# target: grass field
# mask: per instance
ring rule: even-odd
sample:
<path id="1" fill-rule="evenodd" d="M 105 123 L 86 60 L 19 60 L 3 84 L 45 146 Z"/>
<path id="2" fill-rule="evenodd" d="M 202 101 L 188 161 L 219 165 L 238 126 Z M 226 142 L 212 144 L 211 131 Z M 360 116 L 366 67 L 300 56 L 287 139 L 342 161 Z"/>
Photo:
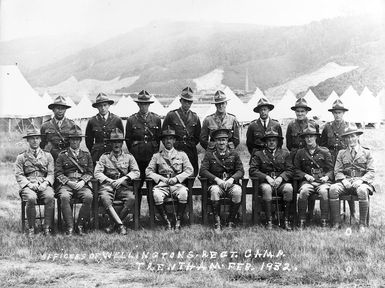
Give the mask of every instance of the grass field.
<path id="1" fill-rule="evenodd" d="M 237 228 L 231 231 L 224 229 L 221 235 L 214 234 L 212 229 L 197 224 L 187 227 L 180 232 L 147 229 L 148 223 L 146 213 L 145 201 L 143 200 L 142 223 L 145 228 L 139 231 L 130 230 L 127 236 L 107 235 L 100 231 L 92 232 L 84 237 L 76 237 L 69 238 L 62 235 L 46 238 L 39 235 L 30 240 L 20 233 L 20 204 L 18 196 L 18 188 L 14 179 L 11 163 L 4 162 L 0 166 L 0 287 L 187 287 L 277 287 L 290 286 L 311 287 L 385 287 L 385 245 L 384 212 L 385 192 L 376 193 L 371 199 L 370 228 L 362 234 L 345 222 L 340 231 L 322 230 L 315 225 L 303 231 L 288 232 L 277 229 L 268 232 L 262 227 Z M 361 142 L 372 149 L 375 158 L 377 181 L 384 192 L 385 150 L 385 127 L 374 130 L 366 130 Z M 24 146 L 14 134 L 8 142 L 3 138 L 1 149 L 6 148 L 9 159 Z M 249 155 L 243 147 L 240 151 L 246 167 Z M 199 214 L 199 203 L 196 203 L 196 214 Z"/>

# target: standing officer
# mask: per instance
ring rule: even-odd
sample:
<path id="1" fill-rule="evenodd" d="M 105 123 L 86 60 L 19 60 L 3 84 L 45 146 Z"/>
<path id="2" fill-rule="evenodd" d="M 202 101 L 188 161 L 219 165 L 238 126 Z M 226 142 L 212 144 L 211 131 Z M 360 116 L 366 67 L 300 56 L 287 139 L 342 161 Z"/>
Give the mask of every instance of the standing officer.
<path id="1" fill-rule="evenodd" d="M 40 147 L 44 150 L 51 153 L 55 161 L 57 158 L 59 153 L 69 147 L 69 141 L 68 137 L 69 129 L 74 125 L 75 125 L 74 121 L 67 118 L 65 116 L 66 109 L 72 107 L 67 105 L 64 96 L 58 96 L 54 101 L 54 102 L 48 105 L 48 108 L 52 110 L 55 117 L 43 123 L 40 130 L 41 134 L 41 140 Z"/>
<path id="2" fill-rule="evenodd" d="M 328 194 L 330 186 L 330 183 L 333 179 L 333 167 L 332 156 L 327 148 L 318 146 L 316 142 L 317 137 L 319 134 L 314 126 L 309 125 L 308 128 L 304 129 L 301 135 L 304 139 L 307 146 L 298 150 L 294 159 L 294 165 L 297 176 L 302 180 L 299 188 L 298 207 L 298 212 L 300 220 L 300 229 L 305 228 L 307 202 L 309 197 L 313 194 L 318 194 L 321 198 L 320 202 L 321 218 L 321 227 L 327 227 L 328 207 Z"/>
<path id="3" fill-rule="evenodd" d="M 27 232 L 29 236 L 33 236 L 36 216 L 35 204 L 37 199 L 43 199 L 45 207 L 44 208 L 44 220 L 43 231 L 44 235 L 49 235 L 50 229 L 52 225 L 54 202 L 54 192 L 52 188 L 54 180 L 54 161 L 51 154 L 40 149 L 39 146 L 41 139 L 39 131 L 35 129 L 28 130 L 26 135 L 22 138 L 26 138 L 29 145 L 28 150 L 18 155 L 15 164 L 15 172 L 16 180 L 20 187 L 21 188 L 20 195 L 23 200 L 27 202 L 26 208 L 28 223 L 28 228 Z"/>
<path id="4" fill-rule="evenodd" d="M 342 100 L 337 99 L 333 104 L 331 109 L 327 109 L 332 113 L 334 117 L 334 121 L 326 123 L 322 132 L 320 139 L 320 146 L 327 147 L 331 153 L 333 160 L 333 164 L 335 164 L 338 152 L 343 149 L 346 149 L 347 147 L 341 136 L 344 132 L 345 129 L 349 126 L 348 122 L 343 120 L 344 114 L 348 109 L 344 107 Z M 355 205 L 354 201 L 348 201 L 350 209 L 350 214 L 352 219 L 356 220 L 355 213 Z"/>
<path id="5" fill-rule="evenodd" d="M 364 133 L 353 124 L 346 128 L 342 136 L 347 143 L 347 148 L 339 151 L 336 161 L 334 169 L 336 183 L 331 186 L 329 196 L 330 194 L 330 210 L 332 219 L 334 223 L 334 228 L 339 228 L 340 220 L 340 211 L 339 196 L 348 194 L 357 195 L 359 200 L 359 227 L 361 232 L 364 232 L 367 223 L 368 207 L 368 198 L 374 191 L 373 183 L 375 174 L 374 165 L 374 160 L 370 150 L 360 145 L 358 136 Z"/>
<path id="6" fill-rule="evenodd" d="M 57 197 L 60 199 L 63 216 L 64 221 L 66 225 L 66 234 L 70 236 L 73 234 L 73 219 L 70 201 L 72 197 L 76 197 L 77 199 L 81 200 L 82 204 L 78 214 L 77 228 L 79 235 L 83 235 L 89 223 L 93 194 L 90 188 L 89 183 L 93 175 L 93 166 L 91 156 L 89 152 L 80 149 L 80 144 L 83 136 L 80 126 L 74 125 L 69 131 L 69 139 L 70 147 L 66 150 L 61 152 L 56 160 L 55 175 L 59 185 L 57 192 Z"/>
<path id="7" fill-rule="evenodd" d="M 198 157 L 196 145 L 199 143 L 199 138 L 201 131 L 201 124 L 199 118 L 196 113 L 191 111 L 190 108 L 193 102 L 193 92 L 190 87 L 186 87 L 181 93 L 180 98 L 181 107 L 178 109 L 170 111 L 166 116 L 163 123 L 162 130 L 164 130 L 168 127 L 171 127 L 180 138 L 175 142 L 175 149 L 180 151 L 184 151 L 187 155 L 194 169 L 194 177 L 198 172 Z"/>
<path id="8" fill-rule="evenodd" d="M 143 89 L 138 95 L 138 99 L 134 100 L 139 107 L 139 112 L 132 115 L 128 118 L 126 128 L 126 144 L 128 149 L 136 159 L 140 171 L 142 182 L 144 182 L 145 177 L 145 171 L 154 153 L 157 153 L 159 149 L 161 130 L 161 121 L 160 116 L 152 112 L 149 112 L 149 105 L 155 102 L 151 100 L 151 98 L 148 92 Z"/>
<path id="9" fill-rule="evenodd" d="M 302 132 L 310 125 L 315 127 L 317 133 L 319 133 L 319 125 L 312 119 L 307 119 L 307 113 L 313 109 L 307 105 L 307 101 L 303 98 L 299 98 L 291 109 L 296 113 L 296 119 L 291 121 L 288 125 L 286 133 L 286 145 L 291 154 L 292 161 L 294 161 L 295 155 L 298 149 L 304 148 L 306 145 L 305 141 L 303 137 L 301 137 Z M 315 201 L 312 196 L 308 201 L 309 216 L 309 220 L 313 219 L 312 218 L 315 204 Z M 318 144 L 318 137 L 316 141 Z"/>
<path id="10" fill-rule="evenodd" d="M 239 154 L 234 150 L 228 148 L 228 140 L 231 133 L 228 129 L 218 129 L 213 131 L 211 136 L 215 141 L 215 147 L 211 150 L 207 150 L 201 165 L 200 172 L 200 176 L 204 178 L 208 178 L 208 182 L 209 186 L 208 191 L 211 195 L 212 209 L 214 217 L 215 231 L 219 232 L 221 228 L 220 209 L 220 205 L 219 201 L 221 197 L 231 197 L 231 201 L 230 213 L 227 224 L 231 228 L 235 227 L 234 223 L 235 217 L 239 209 L 241 203 L 242 189 L 238 182 L 244 175 L 244 169 Z"/>
<path id="11" fill-rule="evenodd" d="M 194 174 L 193 168 L 186 153 L 182 151 L 178 151 L 174 148 L 174 144 L 179 136 L 168 126 L 167 130 L 163 130 L 162 135 L 162 141 L 164 148 L 158 153 L 154 154 L 146 170 L 146 176 L 154 180 L 157 185 L 153 188 L 153 192 L 155 205 L 160 215 L 166 224 L 166 229 L 171 229 L 171 223 L 167 215 L 163 206 L 163 202 L 166 197 L 172 196 L 178 198 L 178 203 L 176 211 L 175 210 L 176 216 L 175 229 L 181 229 L 181 221 L 183 218 L 188 196 L 188 188 L 183 185 L 183 181 Z"/>
<path id="12" fill-rule="evenodd" d="M 127 234 L 126 229 L 122 221 L 128 214 L 130 210 L 132 211 L 135 204 L 135 197 L 131 180 L 140 178 L 139 168 L 135 159 L 130 153 L 123 153 L 122 148 L 124 139 L 123 132 L 118 128 L 116 128 L 110 132 L 110 138 L 108 141 L 111 143 L 112 151 L 104 153 L 100 158 L 95 167 L 95 177 L 100 183 L 99 195 L 103 205 L 110 215 L 113 221 L 106 230 L 107 233 L 111 233 L 116 225 L 119 233 L 124 235 Z M 124 206 L 118 215 L 112 204 L 115 199 L 124 201 Z"/>
<path id="13" fill-rule="evenodd" d="M 279 136 L 282 136 L 282 129 L 278 121 L 270 118 L 269 116 L 269 112 L 274 109 L 274 105 L 269 102 L 264 96 L 258 102 L 257 106 L 256 106 L 253 111 L 260 114 L 260 118 L 255 120 L 251 122 L 247 130 L 246 137 L 246 144 L 250 155 L 254 155 L 253 154 L 254 149 L 258 151 L 263 150 L 265 146 L 265 144 L 262 139 L 262 138 L 267 130 L 273 129 L 277 131 Z M 284 138 L 279 138 L 278 147 L 282 147 L 282 139 Z"/>
<path id="14" fill-rule="evenodd" d="M 234 115 L 226 112 L 227 103 L 230 99 L 227 98 L 223 91 L 219 90 L 214 94 L 214 102 L 211 104 L 215 104 L 216 108 L 216 112 L 206 117 L 203 122 L 200 137 L 200 142 L 201 146 L 205 149 L 214 149 L 215 145 L 214 139 L 210 137 L 212 131 L 222 128 L 223 129 L 228 129 L 230 133 L 228 140 L 228 144 L 230 149 L 235 149 L 239 145 L 240 141 L 239 123 Z"/>
<path id="15" fill-rule="evenodd" d="M 271 230 L 273 227 L 272 223 L 271 206 L 272 196 L 274 191 L 275 196 L 282 195 L 284 202 L 284 228 L 287 230 L 291 230 L 289 219 L 290 205 L 293 198 L 293 188 L 291 183 L 288 183 L 292 180 L 294 170 L 290 154 L 286 149 L 279 148 L 278 143 L 284 138 L 279 135 L 277 131 L 272 129 L 273 130 L 268 130 L 262 138 L 266 146 L 263 150 L 254 152 L 251 159 L 249 173 L 250 177 L 257 177 L 260 182 L 259 188 L 262 193 L 265 206 L 265 210 L 267 221 L 267 229 Z"/>
<path id="16" fill-rule="evenodd" d="M 99 113 L 91 118 L 88 122 L 86 128 L 86 140 L 86 145 L 91 154 L 94 166 L 99 159 L 102 154 L 106 152 L 110 152 L 112 150 L 111 145 L 106 141 L 110 138 L 110 134 L 113 129 L 117 128 L 122 131 L 124 130 L 123 125 L 121 118 L 110 112 L 109 111 L 110 106 L 115 102 L 108 98 L 106 94 L 102 93 L 99 93 L 96 98 L 96 102 L 92 104 L 93 107 L 98 109 Z"/>

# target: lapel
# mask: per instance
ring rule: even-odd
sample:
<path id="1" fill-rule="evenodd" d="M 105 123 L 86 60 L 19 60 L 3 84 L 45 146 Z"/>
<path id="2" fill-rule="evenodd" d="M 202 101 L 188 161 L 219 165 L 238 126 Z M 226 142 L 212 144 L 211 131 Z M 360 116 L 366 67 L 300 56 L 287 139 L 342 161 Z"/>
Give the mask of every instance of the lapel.
<path id="1" fill-rule="evenodd" d="M 223 123 L 227 115 L 227 112 L 226 112 L 223 118 L 224 119 L 220 119 L 220 118 L 217 114 L 216 112 L 214 115 L 214 119 L 218 126 L 218 128 L 224 128 L 223 125 Z"/>
<path id="2" fill-rule="evenodd" d="M 60 131 L 60 128 L 57 123 L 54 117 L 53 119 L 52 117 L 51 122 L 54 127 L 56 127 L 57 130 Z M 63 121 L 62 123 L 64 123 L 64 118 Z"/>
<path id="3" fill-rule="evenodd" d="M 108 112 L 108 116 L 105 122 L 106 127 L 112 120 L 112 113 L 110 112 Z"/>

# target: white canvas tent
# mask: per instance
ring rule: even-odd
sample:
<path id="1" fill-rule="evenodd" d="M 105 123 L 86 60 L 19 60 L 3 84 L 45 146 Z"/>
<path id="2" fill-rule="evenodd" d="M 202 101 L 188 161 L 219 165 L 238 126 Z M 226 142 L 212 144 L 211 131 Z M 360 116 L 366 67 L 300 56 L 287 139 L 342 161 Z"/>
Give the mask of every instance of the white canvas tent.
<path id="1" fill-rule="evenodd" d="M 363 122 L 362 115 L 362 104 L 360 98 L 360 97 L 352 86 L 349 86 L 347 90 L 341 95 L 340 99 L 349 110 L 344 117 L 346 121 L 352 122 L 359 123 Z"/>
<path id="2" fill-rule="evenodd" d="M 270 113 L 270 114 L 272 118 L 282 120 L 280 119 L 295 118 L 295 112 L 290 109 L 290 107 L 294 106 L 297 99 L 295 95 L 291 90 L 287 90 L 285 94 L 275 107 Z"/>
<path id="3" fill-rule="evenodd" d="M 257 87 L 254 93 L 250 99 L 247 103 L 247 105 L 254 105 L 253 109 L 256 106 L 258 101 L 263 97 L 267 98 L 259 88 Z"/>
<path id="4" fill-rule="evenodd" d="M 318 118 L 322 119 L 326 117 L 325 114 L 330 112 L 328 112 L 326 109 L 326 112 L 322 110 L 323 106 L 320 101 L 311 90 L 310 88 L 305 95 L 304 98 L 307 101 L 307 105 L 312 108 L 312 110 L 308 112 L 308 118 L 311 118 L 315 116 L 320 117 Z"/>
<path id="5" fill-rule="evenodd" d="M 155 102 L 150 105 L 149 110 L 150 111 L 159 115 L 160 116 L 164 117 L 167 113 L 167 111 L 155 96 L 152 95 L 150 99 L 154 101 Z"/>
<path id="6" fill-rule="evenodd" d="M 179 95 L 174 98 L 174 99 L 167 108 L 167 110 L 166 108 L 167 112 L 177 109 L 181 106 L 180 101 L 180 97 Z"/>
<path id="7" fill-rule="evenodd" d="M 385 88 L 383 88 L 377 95 L 377 97 L 376 97 L 380 107 L 381 118 L 382 120 L 385 119 Z"/>
<path id="8" fill-rule="evenodd" d="M 370 90 L 366 87 L 365 87 L 360 96 L 361 104 L 361 108 L 363 111 L 363 113 L 360 113 L 364 123 L 368 124 L 369 123 L 379 123 L 381 120 L 381 111 L 380 104 L 377 98 L 375 98 Z"/>
<path id="9" fill-rule="evenodd" d="M 110 108 L 111 112 L 117 115 L 122 118 L 125 118 L 130 116 L 135 113 L 139 110 L 137 105 L 130 96 L 122 96 L 119 100 L 115 105 Z"/>
<path id="10" fill-rule="evenodd" d="M 89 98 L 88 95 L 84 94 L 77 106 L 73 108 L 68 109 L 66 113 L 66 116 L 71 119 L 80 119 L 89 118 L 97 114 L 98 113 L 97 109 L 96 109 L 92 107 L 92 103 Z"/>
<path id="11" fill-rule="evenodd" d="M 334 90 L 332 92 L 326 100 L 322 103 L 322 108 L 324 112 L 325 110 L 324 118 L 323 116 L 322 120 L 327 121 L 333 121 L 334 119 L 333 115 L 332 114 L 328 109 L 331 109 L 333 104 L 339 97 Z M 345 103 L 344 102 L 345 107 L 349 109 L 349 107 L 346 107 Z M 349 113 L 349 111 L 346 112 Z"/>

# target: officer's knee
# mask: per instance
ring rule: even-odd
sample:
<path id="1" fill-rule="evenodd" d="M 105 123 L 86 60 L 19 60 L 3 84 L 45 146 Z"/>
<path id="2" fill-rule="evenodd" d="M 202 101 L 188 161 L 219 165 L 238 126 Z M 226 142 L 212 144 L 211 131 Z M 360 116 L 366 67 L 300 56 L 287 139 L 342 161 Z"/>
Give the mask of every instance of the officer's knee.
<path id="1" fill-rule="evenodd" d="M 327 187 L 322 187 L 318 192 L 321 198 L 321 199 L 326 200 L 328 200 L 329 188 Z"/>
<path id="2" fill-rule="evenodd" d="M 37 200 L 37 195 L 35 194 L 31 194 L 29 195 L 28 195 L 26 199 L 27 205 L 35 205 L 35 204 Z"/>
<path id="3" fill-rule="evenodd" d="M 159 190 L 158 189 L 154 189 L 153 192 L 153 196 L 155 204 L 155 205 L 159 205 L 163 204 L 164 198 L 163 193 Z"/>
<path id="4" fill-rule="evenodd" d="M 209 191 L 210 195 L 210 199 L 213 201 L 219 201 L 220 197 L 221 191 L 220 187 L 217 185 L 212 185 L 211 187 L 210 185 Z"/>
<path id="5" fill-rule="evenodd" d="M 314 189 L 312 185 L 310 184 L 304 184 L 300 187 L 299 191 L 299 195 L 298 198 L 302 200 L 307 200 L 310 194 Z"/>
<path id="6" fill-rule="evenodd" d="M 337 199 L 339 198 L 340 190 L 338 184 L 332 184 L 329 190 L 329 199 Z"/>
<path id="7" fill-rule="evenodd" d="M 368 200 L 368 189 L 367 185 L 360 185 L 357 189 L 357 195 L 359 200 Z"/>
<path id="8" fill-rule="evenodd" d="M 100 196 L 100 200 L 105 208 L 106 208 L 112 205 L 112 201 L 110 197 L 108 196 L 110 195 L 102 194 Z"/>
<path id="9" fill-rule="evenodd" d="M 293 188 L 291 184 L 287 183 L 285 183 L 282 189 L 283 196 L 283 200 L 287 202 L 292 201 L 293 197 Z"/>
<path id="10" fill-rule="evenodd" d="M 179 204 L 180 203 L 187 203 L 188 193 L 188 189 L 186 187 L 182 187 L 178 192 L 178 196 L 177 196 Z"/>
<path id="11" fill-rule="evenodd" d="M 240 186 L 236 185 L 234 185 L 232 191 L 232 202 L 237 204 L 241 202 L 242 192 L 242 188 Z"/>
<path id="12" fill-rule="evenodd" d="M 269 184 L 265 183 L 264 183 L 260 185 L 260 189 L 262 193 L 263 200 L 267 201 L 271 201 L 272 199 L 272 188 Z"/>

